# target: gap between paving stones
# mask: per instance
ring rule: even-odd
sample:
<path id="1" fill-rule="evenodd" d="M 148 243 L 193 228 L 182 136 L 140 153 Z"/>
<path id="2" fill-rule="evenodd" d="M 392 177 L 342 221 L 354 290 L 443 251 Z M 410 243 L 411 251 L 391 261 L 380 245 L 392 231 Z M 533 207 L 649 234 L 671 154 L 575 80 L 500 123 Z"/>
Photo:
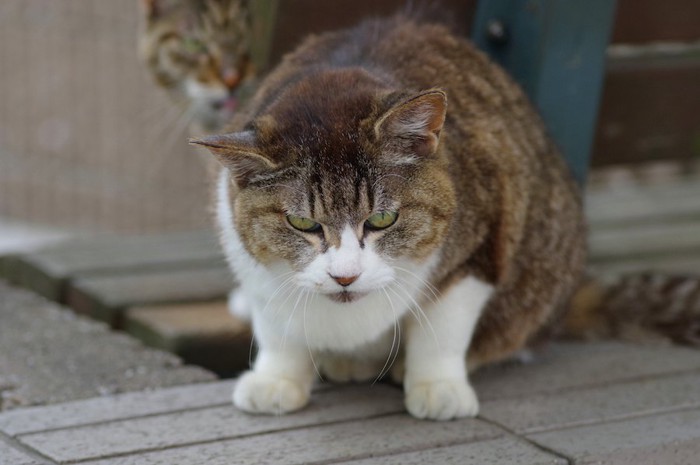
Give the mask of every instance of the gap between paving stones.
<path id="1" fill-rule="evenodd" d="M 654 373 L 644 374 L 627 378 L 619 378 L 590 383 L 559 387 L 552 389 L 546 389 L 529 392 L 521 395 L 513 394 L 506 394 L 487 399 L 483 402 L 492 402 L 500 400 L 514 400 L 527 398 L 536 395 L 550 395 L 587 390 L 593 388 L 597 388 L 623 384 L 627 384 L 636 383 L 642 381 L 658 379 L 686 374 L 700 373 L 700 369 L 696 369 L 670 371 L 661 373 Z M 478 384 L 476 387 L 477 394 L 479 394 Z"/>
<path id="2" fill-rule="evenodd" d="M 658 379 L 689 374 L 700 373 L 700 369 L 696 369 L 672 371 L 668 371 L 661 373 L 652 373 L 626 378 L 620 378 L 607 380 L 585 384 L 578 384 L 574 386 L 564 386 L 552 389 L 526 393 L 521 395 L 507 395 L 491 398 L 486 402 L 492 402 L 502 400 L 512 400 L 530 398 L 535 395 L 541 396 L 545 395 L 560 394 L 571 392 L 584 391 L 594 388 L 598 388 L 623 384 L 633 384 L 642 381 L 651 381 Z"/>
<path id="3" fill-rule="evenodd" d="M 700 383 L 700 372 L 692 371 L 678 375 L 632 383 L 621 383 L 593 388 L 584 391 L 574 390 L 558 394 L 535 394 L 529 397 L 516 400 L 512 399 L 502 399 L 489 401 L 482 403 L 481 415 L 489 420 L 502 424 L 508 424 L 513 431 L 523 435 L 627 419 L 651 415 L 657 415 L 690 409 L 700 408 L 700 393 L 693 395 Z M 576 401 L 582 402 L 587 408 L 580 409 Z"/>
<path id="4" fill-rule="evenodd" d="M 506 425 L 494 420 L 478 415 L 478 418 L 482 421 L 505 431 L 509 435 L 518 439 L 530 445 L 543 452 L 554 455 L 566 461 L 568 465 L 575 465 L 575 459 L 559 451 L 537 442 L 524 435 L 519 434 Z"/>

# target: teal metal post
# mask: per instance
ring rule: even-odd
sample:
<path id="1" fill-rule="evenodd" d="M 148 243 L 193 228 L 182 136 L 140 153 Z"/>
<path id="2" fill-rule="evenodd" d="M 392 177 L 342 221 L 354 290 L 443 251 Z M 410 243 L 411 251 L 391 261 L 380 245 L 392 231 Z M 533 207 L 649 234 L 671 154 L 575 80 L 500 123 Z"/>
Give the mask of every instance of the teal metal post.
<path id="1" fill-rule="evenodd" d="M 588 167 L 604 73 L 605 53 L 612 27 L 616 0 L 479 0 L 471 39 L 510 72 L 526 91 L 541 113 L 551 134 L 565 155 L 577 180 L 584 183 Z"/>

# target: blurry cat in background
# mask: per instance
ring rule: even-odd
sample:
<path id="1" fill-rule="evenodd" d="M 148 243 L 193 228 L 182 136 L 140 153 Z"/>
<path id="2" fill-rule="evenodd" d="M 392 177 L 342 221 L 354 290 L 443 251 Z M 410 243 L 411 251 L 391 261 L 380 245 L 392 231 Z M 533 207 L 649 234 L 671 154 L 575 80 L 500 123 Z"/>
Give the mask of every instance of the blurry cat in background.
<path id="1" fill-rule="evenodd" d="M 217 130 L 230 120 L 239 103 L 241 96 L 250 90 L 254 81 L 255 71 L 250 52 L 251 23 L 247 0 L 143 0 L 146 26 L 141 35 L 140 44 L 140 55 L 157 83 L 168 91 L 172 98 L 183 107 L 187 121 L 196 123 L 202 131 L 209 132 Z"/>

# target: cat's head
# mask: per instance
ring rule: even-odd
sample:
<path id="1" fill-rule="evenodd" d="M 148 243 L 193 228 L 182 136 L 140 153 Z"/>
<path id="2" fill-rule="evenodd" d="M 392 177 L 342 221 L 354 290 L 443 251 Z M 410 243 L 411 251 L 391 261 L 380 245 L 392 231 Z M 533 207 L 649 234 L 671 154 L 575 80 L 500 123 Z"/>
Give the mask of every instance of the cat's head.
<path id="1" fill-rule="evenodd" d="M 237 231 L 246 249 L 261 264 L 270 265 L 283 260 L 294 270 L 297 284 L 339 302 L 350 302 L 391 285 L 400 270 L 410 273 L 428 262 L 442 244 L 455 208 L 455 195 L 440 148 L 440 135 L 446 114 L 446 95 L 440 90 L 434 89 L 421 92 L 389 91 L 360 70 L 323 71 L 290 87 L 241 132 L 192 140 L 208 148 L 230 172 L 232 204 Z"/>
<path id="2" fill-rule="evenodd" d="M 249 86 L 254 75 L 254 69 L 250 54 L 250 20 L 245 0 L 143 0 L 146 27 L 141 36 L 140 47 L 141 55 L 158 84 L 167 89 L 174 98 L 186 108 L 189 116 L 207 130 L 217 130 L 229 121 L 238 104 L 241 90 Z"/>

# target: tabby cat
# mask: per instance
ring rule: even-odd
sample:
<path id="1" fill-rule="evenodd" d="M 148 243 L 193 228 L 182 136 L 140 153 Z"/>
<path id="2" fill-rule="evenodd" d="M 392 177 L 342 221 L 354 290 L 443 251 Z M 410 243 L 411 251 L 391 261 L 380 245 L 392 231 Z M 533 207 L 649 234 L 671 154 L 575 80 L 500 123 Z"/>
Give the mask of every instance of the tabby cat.
<path id="1" fill-rule="evenodd" d="M 353 29 L 310 37 L 264 80 L 250 104 L 233 118 L 232 133 L 190 140 L 209 149 L 223 165 L 218 182 L 217 213 L 225 252 L 240 283 L 233 310 L 250 315 L 259 349 L 253 368 L 238 379 L 233 396 L 235 405 L 248 412 L 279 413 L 297 410 L 307 404 L 317 370 L 330 380 L 362 380 L 380 377 L 390 369 L 404 384 L 406 409 L 415 417 L 442 420 L 477 415 L 478 399 L 468 380 L 468 370 L 506 358 L 548 332 L 570 298 L 585 265 L 585 233 L 579 192 L 542 122 L 519 87 L 482 53 L 443 26 L 401 17 L 367 21 Z"/>
<path id="2" fill-rule="evenodd" d="M 146 25 L 140 40 L 140 53 L 149 70 L 158 84 L 168 90 L 171 96 L 184 107 L 189 120 L 193 120 L 204 131 L 217 131 L 230 120 L 240 101 L 250 90 L 254 82 L 255 72 L 250 52 L 251 23 L 247 0 L 142 0 L 145 7 Z"/>

